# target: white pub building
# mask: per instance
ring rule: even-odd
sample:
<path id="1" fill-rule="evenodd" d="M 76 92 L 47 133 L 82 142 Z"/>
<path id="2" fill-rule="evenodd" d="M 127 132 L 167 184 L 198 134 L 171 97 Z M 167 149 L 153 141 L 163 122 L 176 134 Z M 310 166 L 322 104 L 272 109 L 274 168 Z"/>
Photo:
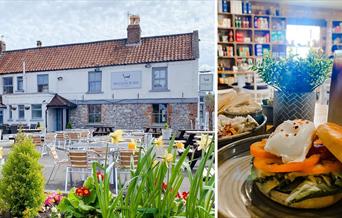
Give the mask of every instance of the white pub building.
<path id="1" fill-rule="evenodd" d="M 198 32 L 170 35 L 146 37 L 141 37 L 140 20 L 138 16 L 131 16 L 127 31 L 127 38 L 111 40 L 50 46 L 42 46 L 41 42 L 37 41 L 37 47 L 32 48 L 6 51 L 4 40 L 0 41 L 0 93 L 2 97 L 0 108 L 0 123 L 11 125 L 27 124 L 27 125 L 40 123 L 48 131 L 57 131 L 65 129 L 69 121 L 73 128 L 85 128 L 100 125 L 112 126 L 116 128 L 140 128 L 153 125 L 162 125 L 167 122 L 173 129 L 191 128 L 195 126 L 198 110 L 198 69 L 199 47 Z"/>

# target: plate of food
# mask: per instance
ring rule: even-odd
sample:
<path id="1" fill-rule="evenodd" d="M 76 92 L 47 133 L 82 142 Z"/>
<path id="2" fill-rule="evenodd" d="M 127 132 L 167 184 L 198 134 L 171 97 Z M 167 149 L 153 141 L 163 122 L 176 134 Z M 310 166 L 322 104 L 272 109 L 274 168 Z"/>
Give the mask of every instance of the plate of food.
<path id="1" fill-rule="evenodd" d="M 304 120 L 285 121 L 270 135 L 263 135 L 247 138 L 233 143 L 220 149 L 218 153 L 218 209 L 219 217 L 319 217 L 341 217 L 342 209 L 342 127 L 332 123 L 322 124 L 316 128 L 312 122 Z"/>
<path id="2" fill-rule="evenodd" d="M 228 144 L 243 138 L 248 137 L 259 134 L 264 134 L 266 127 L 267 117 L 262 114 L 257 115 L 253 118 L 252 116 L 248 115 L 245 117 L 239 116 L 232 118 L 226 116 L 222 114 L 218 116 L 218 123 L 217 127 L 218 131 L 218 143 L 219 147 L 221 147 Z"/>

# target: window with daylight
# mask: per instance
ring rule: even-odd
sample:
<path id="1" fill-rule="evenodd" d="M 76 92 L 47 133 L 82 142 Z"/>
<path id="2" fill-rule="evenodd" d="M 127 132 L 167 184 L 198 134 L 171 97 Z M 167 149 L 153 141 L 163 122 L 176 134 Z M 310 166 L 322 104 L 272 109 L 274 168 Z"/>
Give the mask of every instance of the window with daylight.
<path id="1" fill-rule="evenodd" d="M 42 119 L 42 105 L 40 104 L 33 104 L 32 106 L 31 104 L 32 112 L 32 119 Z"/>
<path id="2" fill-rule="evenodd" d="M 4 77 L 3 80 L 3 92 L 4 94 L 8 94 L 13 93 L 13 77 Z"/>
<path id="3" fill-rule="evenodd" d="M 100 71 L 91 71 L 89 72 L 88 73 L 88 92 L 91 93 L 99 93 L 101 92 L 102 80 L 102 72 Z"/>
<path id="4" fill-rule="evenodd" d="M 155 91 L 168 91 L 168 76 L 167 67 L 154 67 L 156 68 L 152 68 L 152 90 Z"/>
<path id="5" fill-rule="evenodd" d="M 153 109 L 152 120 L 154 124 L 159 124 L 166 123 L 167 121 L 167 104 L 154 104 L 152 105 Z"/>
<path id="6" fill-rule="evenodd" d="M 100 123 L 101 121 L 101 105 L 88 105 L 88 122 L 91 123 Z"/>
<path id="7" fill-rule="evenodd" d="M 17 91 L 23 91 L 23 76 L 18 76 L 17 79 Z"/>
<path id="8" fill-rule="evenodd" d="M 38 92 L 48 92 L 49 90 L 48 75 L 49 74 L 45 74 L 41 75 L 37 75 L 37 82 Z"/>
<path id="9" fill-rule="evenodd" d="M 20 120 L 24 120 L 25 118 L 25 110 L 24 105 L 18 105 L 18 119 Z"/>

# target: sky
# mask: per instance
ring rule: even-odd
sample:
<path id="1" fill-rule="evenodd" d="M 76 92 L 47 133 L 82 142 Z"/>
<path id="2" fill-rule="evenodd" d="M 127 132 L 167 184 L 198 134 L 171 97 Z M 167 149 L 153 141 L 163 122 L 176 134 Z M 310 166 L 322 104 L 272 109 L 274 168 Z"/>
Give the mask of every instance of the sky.
<path id="1" fill-rule="evenodd" d="M 142 32 L 142 36 L 149 36 L 192 32 L 194 30 L 198 30 L 200 39 L 200 58 L 199 62 L 200 69 L 207 69 L 214 70 L 215 56 L 215 21 L 214 0 L 58 0 L 0 0 L 0 9 L 1 13 L 0 26 L 0 35 L 3 35 L 7 50 L 35 47 L 37 40 L 41 40 L 44 46 L 72 43 L 87 42 L 101 40 L 126 38 L 126 30 L 128 23 L 128 13 L 139 15 Z"/>

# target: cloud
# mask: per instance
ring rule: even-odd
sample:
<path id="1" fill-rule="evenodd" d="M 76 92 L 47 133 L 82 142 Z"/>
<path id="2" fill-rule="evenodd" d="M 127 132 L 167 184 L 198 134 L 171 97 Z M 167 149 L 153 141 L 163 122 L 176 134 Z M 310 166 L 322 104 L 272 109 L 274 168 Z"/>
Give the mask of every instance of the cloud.
<path id="1" fill-rule="evenodd" d="M 0 23 L 1 29 L 0 35 L 4 35 L 8 50 L 32 47 L 36 46 L 36 40 L 41 40 L 44 45 L 51 45 L 102 40 L 108 39 L 125 38 L 128 19 L 128 13 L 137 14 L 141 17 L 142 36 L 148 36 L 191 32 L 194 30 L 199 30 L 200 42 L 200 65 L 209 65 L 213 71 L 215 60 L 215 53 L 214 49 L 215 45 L 215 18 L 214 13 L 215 1 L 209 0 L 175 0 L 171 1 L 153 0 L 141 1 L 143 0 L 80 0 L 76 1 L 66 0 L 62 1 L 44 0 L 38 1 L 0 1 L 0 8 L 2 12 Z"/>

